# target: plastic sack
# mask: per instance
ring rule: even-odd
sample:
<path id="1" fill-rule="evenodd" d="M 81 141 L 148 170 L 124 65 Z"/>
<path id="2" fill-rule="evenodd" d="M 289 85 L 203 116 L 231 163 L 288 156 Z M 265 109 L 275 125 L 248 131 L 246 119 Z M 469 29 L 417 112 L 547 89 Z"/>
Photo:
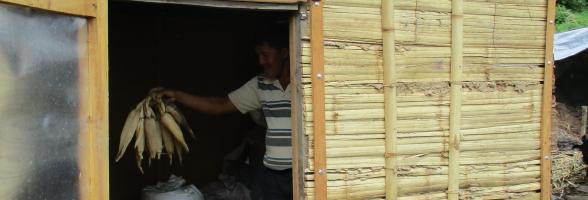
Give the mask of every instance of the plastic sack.
<path id="1" fill-rule="evenodd" d="M 182 186 L 187 182 L 181 177 L 171 175 L 167 182 L 159 182 L 154 186 L 149 186 L 145 187 L 142 191 L 142 200 L 205 200 L 202 194 L 193 184 Z"/>

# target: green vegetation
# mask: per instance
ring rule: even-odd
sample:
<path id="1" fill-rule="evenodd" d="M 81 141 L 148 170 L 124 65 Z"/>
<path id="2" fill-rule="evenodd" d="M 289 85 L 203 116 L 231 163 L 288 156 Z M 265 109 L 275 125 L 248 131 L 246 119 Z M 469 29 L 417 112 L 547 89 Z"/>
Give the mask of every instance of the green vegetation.
<path id="1" fill-rule="evenodd" d="M 588 27 L 588 0 L 557 0 L 556 17 L 556 32 L 563 32 L 580 28 Z"/>

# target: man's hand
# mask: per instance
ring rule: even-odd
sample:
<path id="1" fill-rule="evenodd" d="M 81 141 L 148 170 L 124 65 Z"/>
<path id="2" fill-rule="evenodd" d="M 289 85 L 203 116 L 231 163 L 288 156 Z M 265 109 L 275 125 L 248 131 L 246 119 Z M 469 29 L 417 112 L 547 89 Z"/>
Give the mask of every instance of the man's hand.
<path id="1" fill-rule="evenodd" d="M 158 87 L 151 89 L 149 93 L 153 99 L 161 100 L 162 98 L 166 98 L 172 101 L 176 101 L 176 96 L 178 92 L 176 90 L 166 89 L 162 87 Z"/>

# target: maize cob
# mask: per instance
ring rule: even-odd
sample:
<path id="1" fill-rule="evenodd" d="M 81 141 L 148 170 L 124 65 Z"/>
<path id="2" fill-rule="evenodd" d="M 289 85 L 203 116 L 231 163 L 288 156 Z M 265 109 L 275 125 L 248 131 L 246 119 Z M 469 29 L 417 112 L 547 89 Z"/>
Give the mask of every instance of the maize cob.
<path id="1" fill-rule="evenodd" d="M 188 146 L 183 136 L 183 132 L 188 132 L 195 138 L 194 133 L 188 125 L 187 121 L 176 106 L 171 103 L 162 101 L 161 99 L 156 99 L 151 93 L 137 105 L 135 109 L 131 111 L 127 117 L 121 136 L 119 151 L 116 157 L 117 162 L 123 155 L 128 145 L 132 140 L 134 134 L 135 142 L 134 146 L 136 155 L 136 164 L 140 172 L 144 173 L 142 166 L 143 155 L 146 144 L 149 154 L 149 165 L 152 159 L 160 159 L 163 149 L 169 155 L 170 165 L 173 164 L 173 154 L 176 154 L 181 166 L 182 163 L 182 154 L 189 151 Z"/>
<path id="2" fill-rule="evenodd" d="M 170 114 L 166 112 L 161 115 L 161 121 L 164 126 L 167 127 L 174 137 L 184 148 L 186 152 L 190 152 L 187 144 L 184 139 L 183 134 L 179 126 Z"/>
<path id="3" fill-rule="evenodd" d="M 146 101 L 146 99 L 145 99 L 139 103 L 137 107 L 140 109 L 140 118 L 138 123 L 136 132 L 135 137 L 135 146 L 134 146 L 137 151 L 136 153 L 139 155 L 140 160 L 144 159 L 143 158 L 143 154 L 145 145 L 145 127 L 144 125 L 146 116 L 145 113 L 145 107 L 144 105 Z"/>
<path id="4" fill-rule="evenodd" d="M 147 145 L 149 152 L 149 158 L 152 159 L 158 158 L 159 160 L 159 154 L 161 153 L 163 145 L 162 146 L 162 141 L 160 125 L 156 120 L 156 119 L 152 117 L 150 118 L 146 118 L 145 121 L 145 133 L 147 141 Z"/>
<path id="5" fill-rule="evenodd" d="M 161 126 L 161 129 L 164 147 L 165 150 L 168 155 L 170 163 L 171 166 L 173 161 L 174 147 L 174 139 L 172 134 L 168 129 L 167 127 L 163 126 Z"/>
<path id="6" fill-rule="evenodd" d="M 176 154 L 178 158 L 179 164 L 182 165 L 182 161 L 184 150 L 181 146 L 182 145 L 178 142 L 180 141 L 174 140 L 174 148 L 176 152 Z"/>
<path id="7" fill-rule="evenodd" d="M 168 104 L 166 107 L 166 112 L 170 113 L 173 117 L 179 124 L 182 128 L 184 130 L 189 132 L 192 138 L 192 139 L 196 139 L 195 135 L 193 131 L 189 126 L 187 121 L 183 115 L 176 106 L 172 104 Z"/>
<path id="8" fill-rule="evenodd" d="M 136 133 L 135 144 L 135 149 L 136 149 L 138 154 L 140 154 L 140 158 L 143 159 L 142 153 L 143 153 L 145 145 L 145 118 L 141 118 L 139 121 L 139 122 Z"/>
<path id="9" fill-rule="evenodd" d="M 136 163 L 138 168 L 142 175 L 143 173 L 144 175 L 144 171 L 141 164 L 142 162 L 142 153 L 139 153 L 139 151 L 137 148 L 136 153 Z"/>
<path id="10" fill-rule="evenodd" d="M 139 110 L 135 109 L 134 109 L 128 115 L 124 125 L 123 128 L 120 139 L 118 153 L 115 160 L 117 163 L 123 155 L 128 145 L 131 141 L 137 127 L 139 121 L 139 117 L 140 115 Z"/>

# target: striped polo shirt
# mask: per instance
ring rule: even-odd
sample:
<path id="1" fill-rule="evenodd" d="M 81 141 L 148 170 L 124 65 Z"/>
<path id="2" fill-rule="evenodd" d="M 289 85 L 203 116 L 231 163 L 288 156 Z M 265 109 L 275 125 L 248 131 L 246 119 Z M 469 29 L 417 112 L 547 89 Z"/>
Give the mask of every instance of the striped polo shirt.
<path id="1" fill-rule="evenodd" d="M 265 117 L 267 125 L 267 129 L 265 138 L 266 150 L 264 157 L 264 165 L 270 169 L 279 170 L 283 170 L 291 168 L 291 112 L 290 89 L 289 84 L 284 90 L 278 80 L 272 80 L 264 78 L 263 75 L 257 75 L 238 89 L 230 93 L 228 96 L 231 101 L 241 113 L 245 113 L 256 110 L 261 109 Z"/>

